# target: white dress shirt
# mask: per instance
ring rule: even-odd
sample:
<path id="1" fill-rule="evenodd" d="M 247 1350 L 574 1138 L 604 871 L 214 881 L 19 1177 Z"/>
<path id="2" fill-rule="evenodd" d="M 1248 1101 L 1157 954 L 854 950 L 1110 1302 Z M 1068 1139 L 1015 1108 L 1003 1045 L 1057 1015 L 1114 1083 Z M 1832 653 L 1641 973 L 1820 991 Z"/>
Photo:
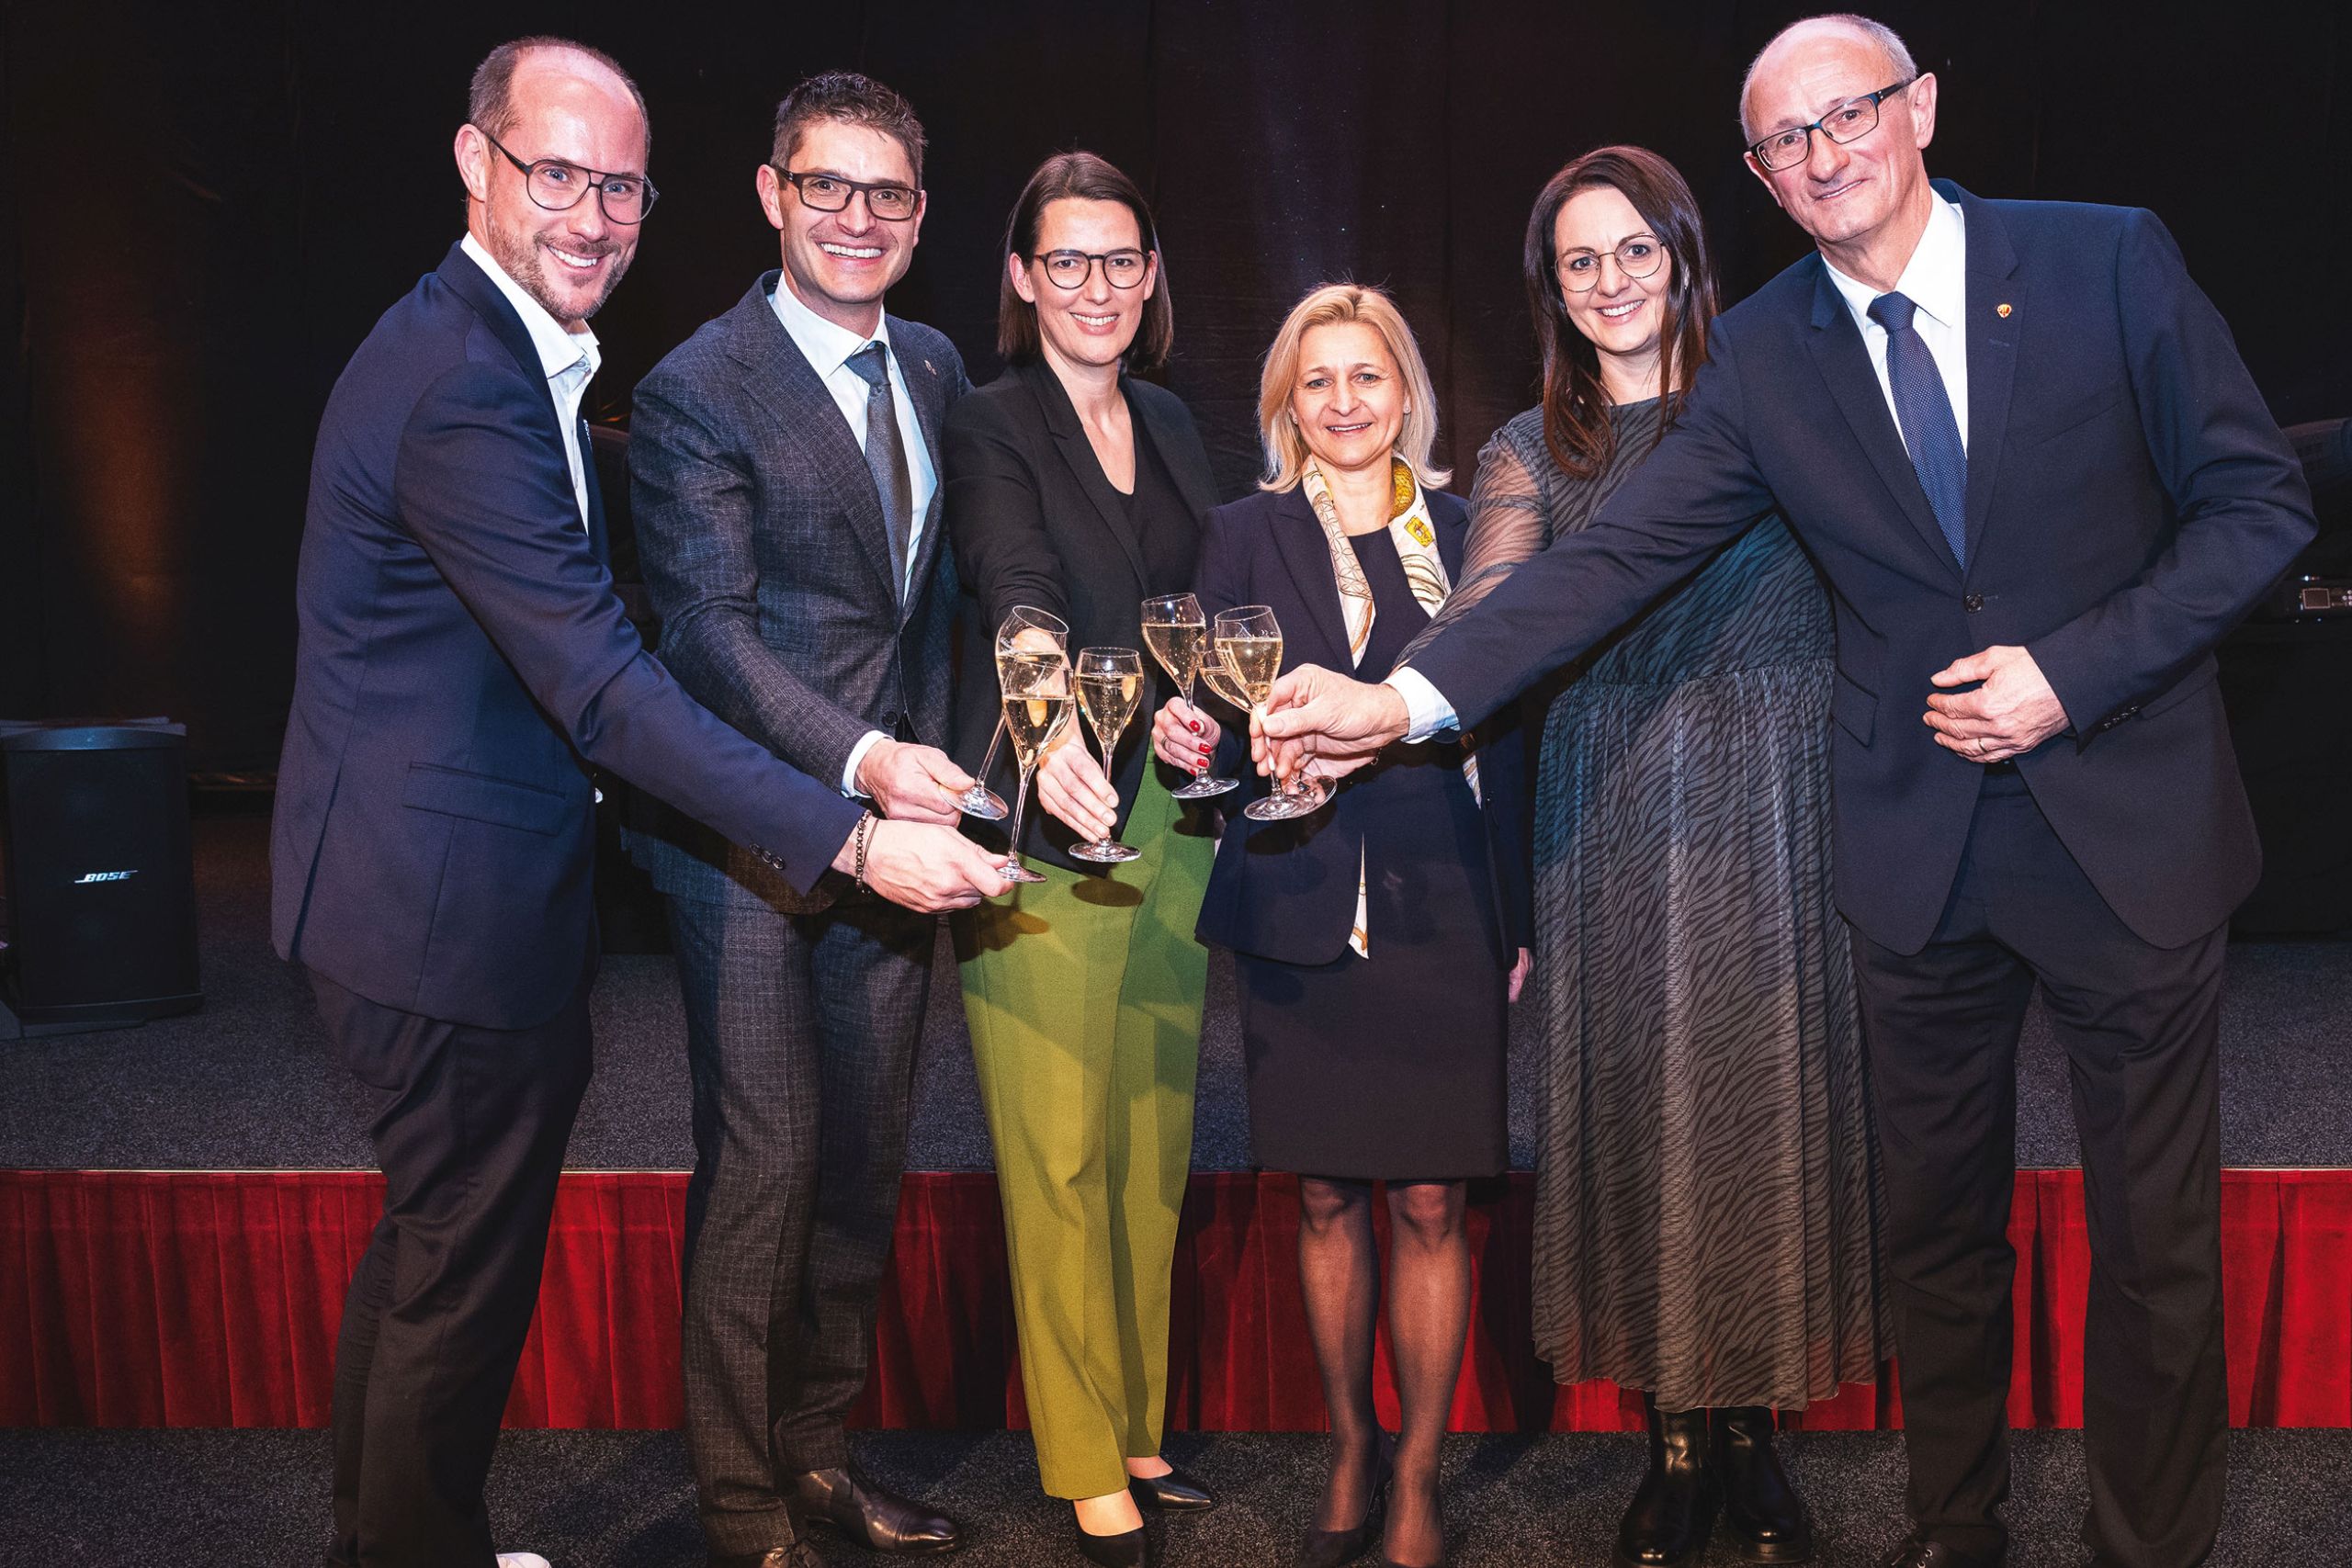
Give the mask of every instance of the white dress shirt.
<path id="1" fill-rule="evenodd" d="M 1969 435 L 1968 388 L 1964 329 L 1966 240 L 1963 216 L 1956 204 L 1937 196 L 1928 220 L 1894 288 L 1917 306 L 1912 323 L 1931 355 L 1948 394 L 1964 454 Z M 1879 292 L 1826 265 L 1830 279 L 1854 317 L 1899 436 L 1902 433 L 1886 363 L 1887 333 L 1867 314 Z M 1425 676 L 1408 667 L 1393 672 L 1385 682 L 1404 698 L 1408 716 L 1408 739 L 1417 741 L 1457 726 L 1457 716 L 1452 705 Z"/>
<path id="2" fill-rule="evenodd" d="M 567 332 L 544 306 L 524 290 L 469 232 L 461 242 L 461 250 L 481 268 L 519 315 L 540 358 L 541 367 L 550 385 L 582 526 L 585 531 L 588 514 L 587 479 L 582 444 L 581 408 L 586 385 L 601 366 L 598 340 L 585 325 L 577 333 Z"/>
<path id="3" fill-rule="evenodd" d="M 871 386 L 847 361 L 870 342 L 882 343 L 903 450 L 909 462 L 912 513 L 906 553 L 906 580 L 900 585 L 901 597 L 911 592 L 912 573 L 931 501 L 937 488 L 937 470 L 929 452 L 894 348 L 890 345 L 886 317 L 878 318 L 876 332 L 869 337 L 856 334 L 817 314 L 797 299 L 781 276 L 771 295 L 772 309 L 791 340 L 827 388 L 863 452 L 866 444 Z M 876 729 L 862 737 L 847 758 L 840 790 L 854 797 L 865 793 L 857 787 L 857 770 L 873 745 L 889 737 Z"/>
<path id="4" fill-rule="evenodd" d="M 1912 323 L 1930 354 L 1948 394 L 1964 453 L 1969 436 L 1968 378 L 1964 333 L 1966 236 L 1962 213 L 1955 204 L 1937 197 L 1923 232 L 1894 290 L 1905 296 L 1917 306 Z M 1828 265 L 1828 275 L 1857 324 L 1892 415 L 1895 409 L 1887 365 L 1887 333 L 1867 312 L 1879 293 Z M 1902 434 L 1899 415 L 1894 427 Z"/>

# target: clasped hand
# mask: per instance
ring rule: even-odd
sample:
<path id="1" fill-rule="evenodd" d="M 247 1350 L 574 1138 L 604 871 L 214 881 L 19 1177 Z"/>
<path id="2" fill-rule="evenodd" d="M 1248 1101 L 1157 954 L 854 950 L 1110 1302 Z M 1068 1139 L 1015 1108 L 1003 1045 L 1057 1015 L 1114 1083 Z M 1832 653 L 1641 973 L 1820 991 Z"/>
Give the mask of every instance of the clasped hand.
<path id="1" fill-rule="evenodd" d="M 1994 646 L 1951 663 L 1930 678 L 1939 691 L 1928 697 L 1923 721 L 1934 731 L 1937 743 L 1970 761 L 1987 764 L 2007 761 L 2030 751 L 2069 726 L 2068 715 L 2030 652 L 2020 646 Z M 1947 690 L 1972 682 L 1983 682 L 1966 693 Z"/>
<path id="2" fill-rule="evenodd" d="M 956 798 L 975 782 L 938 749 L 885 739 L 876 741 L 859 761 L 857 783 L 882 816 L 896 820 L 950 825 L 959 821 L 960 812 Z"/>

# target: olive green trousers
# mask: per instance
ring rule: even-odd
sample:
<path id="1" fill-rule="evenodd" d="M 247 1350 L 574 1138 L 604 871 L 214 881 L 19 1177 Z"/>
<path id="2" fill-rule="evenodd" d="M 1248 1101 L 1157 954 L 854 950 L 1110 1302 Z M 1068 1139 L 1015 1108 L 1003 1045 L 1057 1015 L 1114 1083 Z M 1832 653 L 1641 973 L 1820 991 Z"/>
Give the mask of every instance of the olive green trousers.
<path id="1" fill-rule="evenodd" d="M 994 1145 L 1027 1407 L 1045 1492 L 1066 1499 L 1106 1495 L 1126 1486 L 1124 1460 L 1159 1454 L 1164 1422 L 1171 1259 L 1189 1170 L 1207 953 L 1193 936 L 1215 851 L 1201 812 L 1189 820 L 1151 770 L 1122 838 L 1143 853 L 1099 876 L 1034 863 L 1046 882 L 1023 886 L 957 919 L 957 953 L 979 1088 Z"/>

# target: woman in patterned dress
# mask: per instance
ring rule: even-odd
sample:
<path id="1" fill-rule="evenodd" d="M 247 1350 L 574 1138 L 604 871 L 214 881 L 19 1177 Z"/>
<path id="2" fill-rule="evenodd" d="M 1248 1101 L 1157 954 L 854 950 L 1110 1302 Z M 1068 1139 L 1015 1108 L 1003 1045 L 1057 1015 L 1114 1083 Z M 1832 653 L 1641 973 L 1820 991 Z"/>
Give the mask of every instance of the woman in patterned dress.
<path id="1" fill-rule="evenodd" d="M 1535 951 L 1544 1054 L 1533 1282 L 1537 1346 L 1562 1382 L 1603 1377 L 1645 1392 L 1651 1464 L 1621 1524 L 1615 1560 L 1625 1568 L 1662 1568 L 1698 1560 L 1718 1517 L 1749 1560 L 1793 1563 L 1813 1555 L 1805 1513 L 1772 1451 L 1773 1415 L 1873 1377 L 1892 1334 L 1879 1283 L 1878 1189 L 1849 948 L 1831 895 L 1827 717 L 1834 637 L 1825 590 L 1781 519 L 1767 516 L 1687 583 L 1528 697 L 1543 734 L 1533 818 Z M 1582 528 L 1670 427 L 1702 363 L 1717 294 L 1693 197 L 1671 164 L 1641 148 L 1611 147 L 1571 162 L 1542 191 L 1526 232 L 1523 272 L 1544 360 L 1544 400 L 1501 428 L 1480 455 L 1463 581 L 1431 628 L 1452 621 L 1550 540 Z"/>

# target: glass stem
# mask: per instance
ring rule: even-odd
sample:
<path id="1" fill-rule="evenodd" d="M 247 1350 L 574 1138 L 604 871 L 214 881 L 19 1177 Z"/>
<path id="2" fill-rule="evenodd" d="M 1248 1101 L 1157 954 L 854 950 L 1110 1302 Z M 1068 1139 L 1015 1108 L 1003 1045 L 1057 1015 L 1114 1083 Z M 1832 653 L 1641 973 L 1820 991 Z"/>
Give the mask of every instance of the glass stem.
<path id="1" fill-rule="evenodd" d="M 992 734 L 991 740 L 983 759 L 978 777 L 978 784 L 980 790 L 987 789 L 987 780 L 992 773 L 999 750 L 1007 732 L 1005 720 L 1001 714 L 999 722 Z"/>
<path id="2" fill-rule="evenodd" d="M 1197 760 L 1197 756 L 1193 767 L 1193 777 L 1196 782 L 1207 778 L 1210 767 L 1206 761 Z M 1193 686 L 1188 682 L 1182 693 L 1182 698 L 1188 707 L 1193 706 Z"/>
<path id="3" fill-rule="evenodd" d="M 1007 864 L 1017 866 L 1022 863 L 1020 845 L 1026 797 L 1034 771 L 1034 764 L 1019 768 L 1019 781 L 1012 820 L 1011 836 Z"/>
<path id="4" fill-rule="evenodd" d="M 1101 743 L 1103 755 L 1103 770 L 1106 781 L 1111 784 L 1114 796 L 1116 789 L 1115 780 L 1113 774 L 1113 750 L 1117 737 L 1115 732 L 1108 735 L 1098 732 L 1098 739 Z M 1099 848 L 1108 848 L 1114 841 L 1113 831 L 1106 831 L 1097 842 Z"/>

